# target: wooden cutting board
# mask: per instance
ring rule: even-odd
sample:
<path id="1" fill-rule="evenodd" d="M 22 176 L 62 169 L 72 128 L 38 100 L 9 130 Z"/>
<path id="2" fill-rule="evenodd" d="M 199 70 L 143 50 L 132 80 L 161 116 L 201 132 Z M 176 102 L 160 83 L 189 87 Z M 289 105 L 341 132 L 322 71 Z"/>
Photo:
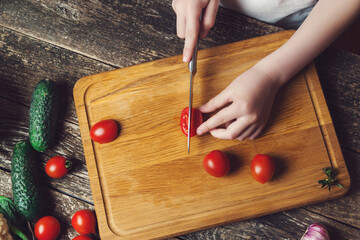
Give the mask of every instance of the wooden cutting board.
<path id="1" fill-rule="evenodd" d="M 253 141 L 223 140 L 216 139 L 209 135 L 192 137 L 190 156 L 187 152 L 187 139 L 180 129 L 179 123 L 181 110 L 188 105 L 189 85 L 189 72 L 186 64 L 182 63 L 181 56 L 176 56 L 82 78 L 77 83 L 74 89 L 75 102 L 100 232 L 102 239 L 141 239 L 164 238 L 229 222 L 251 218 L 342 196 L 350 188 L 350 180 L 316 72 L 313 64 L 304 69 L 280 90 L 275 101 L 268 126 L 261 137 Z M 278 48 L 293 34 L 292 30 L 199 51 L 198 56 L 198 69 L 194 85 L 194 107 L 198 107 L 220 92 L 237 76 L 254 65 L 259 60 Z M 225 178 L 216 178 L 207 174 L 202 167 L 202 158 L 214 149 L 223 150 L 231 159 L 231 172 Z M 255 154 L 268 154 L 274 157 L 276 166 L 275 178 L 263 185 L 253 179 L 250 172 L 250 163 Z M 120 123 L 121 129 L 119 137 L 111 143 L 101 144 L 92 142 L 89 136 L 91 126 L 103 119 L 113 119 Z M 339 170 L 338 180 L 345 188 L 334 187 L 332 191 L 321 189 L 317 181 L 326 177 L 321 169 L 329 165 Z"/>

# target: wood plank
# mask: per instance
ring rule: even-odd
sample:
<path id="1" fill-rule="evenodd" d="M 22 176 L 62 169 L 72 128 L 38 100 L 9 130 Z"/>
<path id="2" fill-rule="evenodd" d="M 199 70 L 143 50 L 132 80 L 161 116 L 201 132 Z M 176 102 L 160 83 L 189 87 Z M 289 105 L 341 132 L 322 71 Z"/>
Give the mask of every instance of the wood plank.
<path id="1" fill-rule="evenodd" d="M 42 201 L 47 204 L 42 204 L 40 217 L 50 215 L 55 217 L 59 220 L 61 227 L 61 231 L 60 235 L 58 239 L 71 239 L 78 235 L 80 235 L 71 227 L 71 219 L 74 213 L 79 210 L 84 209 L 94 210 L 93 205 L 84 202 L 71 197 L 65 195 L 53 190 L 49 189 L 44 186 L 43 185 L 41 189 L 43 196 Z M 12 198 L 11 182 L 11 178 L 10 173 L 2 170 L 0 170 L 0 180 L 1 184 L 0 191 L 0 195 Z M 97 233 L 93 235 L 94 240 L 100 239 Z M 32 226 L 36 225 L 32 222 Z"/>
<path id="2" fill-rule="evenodd" d="M 360 103 L 360 83 L 359 79 L 360 73 L 360 56 L 331 48 L 322 53 L 316 60 L 317 69 L 326 100 L 328 104 L 331 116 L 332 116 L 336 132 L 341 145 L 342 146 L 357 152 L 360 153 L 360 113 L 359 109 Z"/>
<path id="3" fill-rule="evenodd" d="M 75 86 L 74 95 L 98 218 L 104 224 L 99 226 L 102 237 L 116 239 L 139 239 L 163 237 L 236 220 L 241 220 L 301 206 L 317 201 L 322 201 L 345 193 L 347 189 L 335 188 L 332 193 L 321 191 L 317 182 L 322 176 L 321 168 L 332 165 L 339 170 L 339 177 L 347 187 L 349 183 L 347 172 L 315 70 L 310 67 L 290 81 L 279 94 L 268 128 L 262 138 L 252 141 L 233 141 L 215 140 L 209 135 L 194 138 L 190 156 L 184 151 L 185 141 L 178 125 L 179 114 L 184 106 L 183 100 L 189 94 L 183 79 L 188 75 L 188 71 L 179 60 L 181 56 L 177 56 L 87 77 L 80 80 Z M 206 102 L 242 72 L 249 68 L 265 55 L 279 47 L 291 36 L 292 32 L 283 32 L 219 47 L 199 51 L 198 71 L 194 88 L 194 107 Z M 251 158 L 259 151 L 273 155 L 282 160 L 283 174 L 271 184 L 261 188 L 255 184 L 251 175 L 247 174 Z M 237 157 L 235 161 L 241 161 L 241 168 L 222 180 L 207 177 L 198 160 L 214 149 L 219 149 Z M 121 124 L 121 135 L 113 142 L 101 145 L 91 142 L 88 129 L 102 119 L 115 119 Z M 243 67 L 231 68 L 231 64 Z M 228 71 L 221 71 L 225 65 Z M 221 56 L 222 62 L 216 61 Z M 222 79 L 221 83 L 215 79 Z M 206 179 L 206 183 L 199 180 Z"/>
<path id="4" fill-rule="evenodd" d="M 277 240 L 281 239 L 292 240 L 299 240 L 309 225 L 315 222 L 319 222 L 325 225 L 329 231 L 330 239 L 359 239 L 360 235 L 360 230 L 339 222 L 308 211 L 304 209 L 300 208 L 299 209 L 291 210 L 254 219 L 225 225 L 181 236 L 181 239 L 192 240 L 200 239 L 215 240 Z"/>
<path id="5" fill-rule="evenodd" d="M 72 94 L 72 90 L 75 83 L 78 79 L 84 76 L 114 69 L 110 66 L 58 47 L 51 44 L 45 43 L 2 27 L 0 27 L 0 46 L 2 50 L 0 53 L 0 62 L 1 66 L 0 75 L 0 96 L 22 104 L 26 106 L 30 106 L 32 92 L 38 81 L 47 78 L 56 81 L 60 90 L 60 98 L 62 104 L 60 118 L 77 125 L 77 121 Z"/>
<path id="6" fill-rule="evenodd" d="M 4 30 L 13 34 L 0 34 L 0 45 L 2 50 L 0 54 L 0 63 L 1 67 L 0 74 L 1 74 L 0 81 L 2 88 L 0 88 L 0 97 L 4 92 L 6 97 L 12 101 L 19 101 L 28 106 L 29 96 L 28 92 L 21 96 L 23 92 L 30 91 L 36 82 L 34 78 L 40 80 L 43 76 L 55 74 L 66 82 L 70 78 L 72 82 L 85 75 L 89 75 L 96 72 L 100 72 L 112 69 L 113 68 L 94 61 L 90 61 L 86 58 L 82 58 L 75 54 L 70 54 L 59 47 L 58 49 L 50 44 L 45 44 L 35 39 L 30 39 L 26 36 L 10 31 Z M 353 113 L 357 106 L 355 100 L 352 107 L 348 107 L 347 99 L 342 98 L 343 95 L 349 96 L 349 91 L 343 91 L 348 88 L 336 87 L 332 87 L 329 90 L 325 89 L 324 90 L 328 102 L 338 104 L 339 109 L 338 113 L 333 111 L 331 104 L 329 105 L 330 111 L 333 117 L 335 126 L 338 134 L 341 134 L 343 129 L 347 128 L 347 133 L 340 137 L 340 143 L 346 141 L 346 147 L 352 148 L 353 142 L 360 138 L 354 138 L 353 135 L 359 132 L 356 128 L 357 118 L 353 119 L 354 114 Z M 344 81 L 347 81 L 350 86 L 357 82 L 357 78 L 352 77 L 351 80 L 347 77 L 349 66 L 342 65 L 342 62 L 346 62 L 349 54 L 345 53 L 340 54 L 336 53 L 326 55 L 318 60 L 317 64 L 323 64 L 323 69 L 319 70 L 320 80 L 327 80 L 340 79 L 345 77 Z M 241 31 L 251 32 L 251 22 L 236 27 L 240 27 L 239 33 L 229 32 L 232 28 L 217 29 L 217 31 L 223 31 L 223 35 L 219 35 L 219 39 L 213 42 L 214 45 L 227 42 L 225 36 L 230 34 L 235 34 L 233 39 L 241 38 Z M 18 22 L 23 21 L 24 28 L 19 29 L 24 32 L 27 31 L 26 28 L 39 23 L 47 17 L 40 20 L 38 15 L 35 20 L 27 18 L 27 20 L 23 20 L 21 14 L 15 16 Z M 245 225 L 245 227 L 239 223 L 238 228 L 230 231 L 241 232 L 245 231 L 249 233 L 244 239 L 249 239 L 252 235 L 258 236 L 257 240 L 266 238 L 251 232 L 251 226 Z M 280 224 L 274 227 L 274 222 L 278 221 L 276 216 L 269 224 L 270 227 L 265 226 L 263 231 L 270 233 L 272 229 L 276 229 Z M 17 12 L 12 2 L 8 1 L 0 1 L 1 9 L 9 10 L 4 4 L 10 4 L 14 7 L 13 11 Z M 169 49 L 169 56 L 173 54 L 171 51 L 173 51 L 177 54 L 181 53 L 181 40 L 180 45 L 174 50 Z M 0 148 L 1 153 L 5 149 L 10 148 L 3 142 L 1 137 Z M 22 8 L 22 13 L 26 15 L 26 7 L 23 2 L 17 6 L 21 10 Z M 348 236 L 344 235 L 340 235 L 339 239 L 358 239 L 353 235 Z M 280 239 L 286 235 L 290 240 L 293 235 L 289 234 L 283 235 L 279 234 L 272 239 Z M 351 69 L 357 69 L 359 61 L 355 58 L 351 57 L 355 67 Z M 198 238 L 206 238 L 201 233 L 196 234 L 192 234 L 193 239 Z M 337 96 L 330 100 L 326 94 L 335 92 Z M 221 227 L 211 229 L 212 232 L 222 233 Z M 229 11 L 224 11 L 231 17 L 238 17 L 237 14 L 234 14 Z M 56 52 L 57 54 L 47 55 L 45 49 Z M 14 134 L 14 138 L 21 139 L 24 133 L 20 133 L 17 137 Z M 65 29 L 60 26 L 60 30 L 55 28 L 52 31 L 53 33 Z M 4 84 L 9 84 L 10 81 L 14 83 L 6 88 L 3 88 Z M 326 63 L 330 61 L 331 68 L 326 69 Z M 344 113 L 347 116 L 345 121 L 341 117 Z M 353 200 L 349 200 L 349 205 L 354 205 Z M 71 110 L 66 112 L 74 115 L 74 111 Z M 48 19 L 49 26 L 54 19 Z M 287 230 L 286 224 L 280 228 Z M 326 71 L 331 71 L 332 74 L 326 75 Z M 213 239 L 221 239 L 220 235 L 213 235 L 219 237 Z M 41 36 L 46 40 L 46 33 Z M 246 33 L 242 36 L 247 36 L 252 33 Z M 24 72 L 19 72 L 18 69 L 24 69 Z M 223 19 L 219 17 L 217 24 Z M 30 24 L 26 25 L 28 21 L 34 21 Z M 52 35 L 46 41 L 51 41 Z M 70 74 L 65 72 L 70 68 Z M 271 239 L 268 233 L 266 239 Z M 71 94 L 71 87 L 67 92 Z M 55 69 L 52 68 L 53 65 L 57 65 Z M 336 201 L 331 202 L 336 206 Z M 10 21 L 15 22 L 14 17 Z M 102 55 L 98 51 L 96 55 Z M 333 56 L 337 57 L 331 60 L 332 55 Z M 125 62 L 129 62 L 133 60 L 125 60 Z M 100 70 L 92 71 L 100 67 Z M 3 119 L 3 115 L 0 115 L 0 119 Z M 254 227 L 260 226 L 254 223 Z M 106 67 L 101 71 L 102 66 Z M 9 11 L 4 11 L 6 15 Z M 206 42 L 200 46 L 205 46 Z M 152 53 L 156 58 L 156 53 Z M 63 63 L 71 62 L 67 65 Z M 81 64 L 84 60 L 86 64 Z M 337 121 L 333 115 L 339 119 Z M 71 117 L 66 117 L 66 119 L 71 119 Z M 1 156 L 0 161 L 4 161 Z M 298 229 L 299 233 L 303 229 Z M 40 35 L 33 34 L 35 37 Z M 173 40 L 177 39 L 174 35 Z M 75 147 L 74 152 L 78 151 Z M 169 42 L 173 39 L 167 39 Z M 37 47 L 31 47 L 32 44 Z M 71 60 L 74 56 L 75 60 Z M 305 211 L 304 215 L 308 215 Z M 44 7 L 45 11 L 48 8 Z M 162 51 L 162 54 L 167 54 Z M 134 56 L 137 57 L 141 60 L 139 56 Z M 344 215 L 347 213 L 344 210 Z M 228 16 L 223 18 L 225 20 Z M 73 47 L 75 50 L 75 43 Z M 66 44 L 64 47 L 68 47 Z M 74 179 L 74 182 L 78 181 Z M 27 87 L 29 85 L 32 87 Z"/>
<path id="7" fill-rule="evenodd" d="M 171 6 L 171 0 L 161 1 L 109 1 L 105 0 L 91 1 L 81 1 L 71 0 L 64 2 L 47 0 L 39 2 L 35 1 L 19 0 L 15 2 L 11 0 L 4 0 L 0 2 L 0 7 L 6 14 L 0 15 L 0 25 L 7 27 L 45 41 L 53 43 L 91 57 L 119 67 L 123 67 L 161 58 L 182 54 L 183 42 L 176 35 L 175 15 Z M 272 26 L 244 17 L 239 14 L 226 9 L 220 8 L 215 26 L 208 38 L 200 42 L 200 49 L 237 41 L 280 31 L 280 28 Z"/>
<path id="8" fill-rule="evenodd" d="M 56 155 L 62 155 L 74 161 L 75 164 L 72 173 L 65 177 L 68 182 L 69 187 L 63 185 L 61 180 L 57 180 L 49 181 L 50 186 L 92 203 L 92 199 L 88 176 L 83 153 L 77 119 L 75 112 L 72 94 L 72 89 L 77 79 L 83 76 L 94 73 L 113 69 L 113 67 L 106 65 L 75 53 L 52 45 L 47 43 L 41 42 L 10 30 L 0 27 L 0 43 L 3 51 L 0 52 L 0 61 L 2 67 L 0 73 L 0 99 L 1 105 L 6 107 L 0 109 L 0 120 L 1 124 L 0 131 L 1 136 L 0 149 L 1 158 L 0 166 L 6 169 L 10 169 L 10 158 L 12 149 L 16 142 L 28 136 L 28 112 L 33 89 L 39 80 L 44 78 L 48 78 L 56 81 L 59 85 L 62 99 L 62 105 L 58 130 L 58 142 L 45 154 L 41 154 L 42 166 L 44 166 L 47 159 Z"/>
<path id="9" fill-rule="evenodd" d="M 93 202 L 90 186 L 87 170 L 82 150 L 78 126 L 61 120 L 59 124 L 63 128 L 58 131 L 58 136 L 56 145 L 52 148 L 44 153 L 38 154 L 40 162 L 41 175 L 46 179 L 45 183 L 50 186 L 89 202 Z M 0 133 L 1 137 L 0 166 L 1 168 L 11 170 L 11 157 L 13 148 L 18 141 L 28 138 L 28 117 L 29 108 L 0 97 L 0 106 L 7 106 L 0 109 Z M 44 172 L 45 164 L 47 160 L 56 155 L 61 155 L 73 161 L 74 163 L 74 168 L 63 178 L 58 180 L 49 178 Z"/>

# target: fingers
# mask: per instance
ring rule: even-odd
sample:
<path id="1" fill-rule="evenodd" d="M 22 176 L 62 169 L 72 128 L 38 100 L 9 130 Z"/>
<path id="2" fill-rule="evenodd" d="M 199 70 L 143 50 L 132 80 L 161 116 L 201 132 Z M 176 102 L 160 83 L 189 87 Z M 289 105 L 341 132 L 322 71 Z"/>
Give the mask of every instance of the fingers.
<path id="1" fill-rule="evenodd" d="M 249 123 L 245 121 L 241 121 L 237 120 L 231 124 L 226 128 L 219 128 L 211 130 L 210 133 L 213 137 L 221 139 L 228 140 L 236 139 L 240 141 L 242 141 L 246 139 L 254 140 L 255 138 L 259 136 L 264 128 L 264 126 L 260 126 L 259 128 L 257 124 L 252 124 L 248 125 Z"/>
<path id="2" fill-rule="evenodd" d="M 229 93 L 226 88 L 225 90 L 224 90 L 216 96 L 208 101 L 207 103 L 199 107 L 199 110 L 204 113 L 207 113 L 212 112 L 222 107 L 231 102 Z"/>
<path id="3" fill-rule="evenodd" d="M 198 12 L 197 13 L 195 9 L 189 9 L 189 11 L 193 11 L 193 13 L 188 14 L 185 20 L 186 29 L 185 32 L 185 43 L 183 53 L 183 60 L 184 62 L 188 62 L 191 60 L 194 48 L 197 42 L 199 31 L 200 24 L 199 20 L 201 12 L 202 11 Z"/>
<path id="4" fill-rule="evenodd" d="M 201 38 L 205 38 L 208 33 L 209 33 L 210 29 L 214 26 L 217 12 L 218 10 L 219 5 L 219 1 L 217 0 L 213 0 L 211 1 L 210 1 L 206 9 L 204 10 L 202 18 L 200 25 L 200 30 L 199 37 Z"/>
<path id="5" fill-rule="evenodd" d="M 176 22 L 177 36 L 180 38 L 184 39 L 185 37 L 185 30 L 186 24 L 185 17 L 182 13 L 178 13 L 177 15 Z"/>
<path id="6" fill-rule="evenodd" d="M 194 48 L 196 44 L 199 36 L 200 37 L 204 38 L 208 33 L 213 26 L 214 25 L 217 12 L 219 5 L 219 0 L 201 1 L 182 1 L 172 0 L 172 6 L 177 15 L 176 21 L 177 35 L 181 38 L 185 38 L 185 43 L 183 51 L 183 61 L 188 62 L 191 60 Z M 203 10 L 203 15 L 201 24 L 199 20 Z"/>
<path id="7" fill-rule="evenodd" d="M 225 128 L 228 128 L 230 124 L 231 124 L 236 120 L 231 120 L 225 123 Z"/>
<path id="8" fill-rule="evenodd" d="M 239 118 L 228 126 L 227 128 L 219 128 L 211 130 L 210 133 L 213 136 L 220 139 L 224 139 L 229 140 L 237 138 L 238 136 L 249 128 L 249 122 L 245 119 L 247 118 Z"/>
<path id="9" fill-rule="evenodd" d="M 197 128 L 197 134 L 200 135 L 201 135 L 209 131 L 214 129 L 219 126 L 225 123 L 234 119 L 234 113 L 236 112 L 232 104 L 229 106 L 223 109 L 210 118 L 202 124 Z"/>
<path id="10" fill-rule="evenodd" d="M 252 132 L 252 135 L 248 138 L 251 140 L 253 140 L 259 136 L 265 127 L 265 125 L 260 126 L 256 131 L 255 130 L 253 134 Z"/>
<path id="11" fill-rule="evenodd" d="M 252 133 L 258 129 L 258 126 L 255 124 L 253 124 L 251 125 L 237 136 L 236 139 L 240 141 L 244 141 L 243 140 L 248 138 Z"/>

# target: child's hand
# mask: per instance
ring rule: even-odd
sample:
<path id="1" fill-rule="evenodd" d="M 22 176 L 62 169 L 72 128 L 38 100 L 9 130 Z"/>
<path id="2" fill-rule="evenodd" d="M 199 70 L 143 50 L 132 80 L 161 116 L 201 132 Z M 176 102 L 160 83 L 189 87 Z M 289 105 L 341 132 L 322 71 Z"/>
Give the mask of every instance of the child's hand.
<path id="1" fill-rule="evenodd" d="M 199 108 L 200 112 L 207 113 L 212 112 L 218 109 L 222 109 L 197 128 L 197 134 L 201 135 L 209 131 L 214 137 L 222 139 L 234 139 L 243 140 L 247 138 L 253 139 L 260 135 L 266 124 L 269 118 L 270 113 L 274 98 L 280 86 L 281 85 L 258 67 L 255 66 L 239 76 L 225 89 L 219 94 L 213 98 L 207 103 Z M 225 128 L 218 127 L 225 124 Z"/>
<path id="2" fill-rule="evenodd" d="M 183 53 L 183 62 L 190 62 L 193 52 L 193 50 L 196 44 L 198 37 L 203 38 L 205 37 L 213 26 L 215 22 L 216 15 L 218 8 L 220 0 L 173 0 L 172 6 L 177 16 L 177 35 L 181 38 L 185 38 L 185 43 Z M 199 21 L 202 11 L 203 13 L 201 22 Z"/>

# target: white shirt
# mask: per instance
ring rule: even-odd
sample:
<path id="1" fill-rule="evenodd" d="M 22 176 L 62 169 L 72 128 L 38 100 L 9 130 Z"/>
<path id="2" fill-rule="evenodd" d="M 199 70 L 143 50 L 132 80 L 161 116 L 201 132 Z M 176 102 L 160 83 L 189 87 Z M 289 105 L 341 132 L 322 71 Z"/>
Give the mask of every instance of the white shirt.
<path id="1" fill-rule="evenodd" d="M 299 27 L 304 20 L 317 2 L 317 0 L 220 0 L 220 6 L 236 11 L 253 18 L 272 24 L 287 28 L 295 28 Z"/>

